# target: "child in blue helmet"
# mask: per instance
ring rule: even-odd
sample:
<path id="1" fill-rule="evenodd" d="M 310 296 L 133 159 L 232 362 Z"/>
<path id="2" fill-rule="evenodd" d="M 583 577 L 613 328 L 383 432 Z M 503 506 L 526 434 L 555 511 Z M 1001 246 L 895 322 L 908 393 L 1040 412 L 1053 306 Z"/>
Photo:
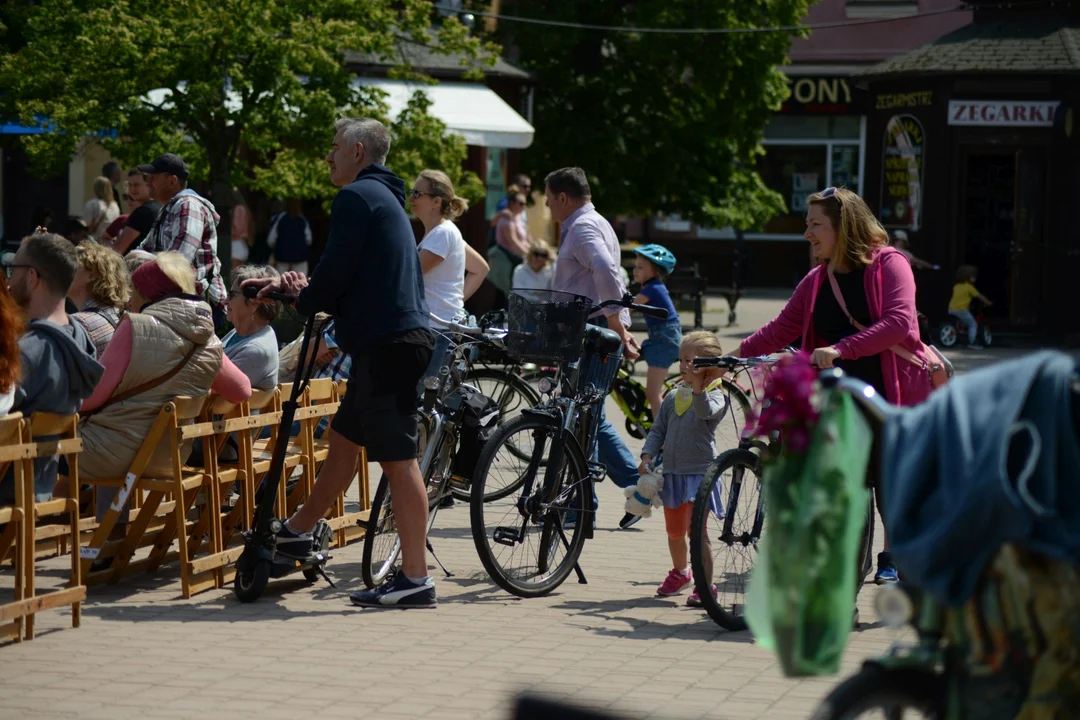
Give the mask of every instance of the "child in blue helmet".
<path id="1" fill-rule="evenodd" d="M 654 419 L 659 411 L 664 381 L 672 365 L 678 361 L 682 339 L 681 322 L 663 280 L 674 270 L 676 263 L 675 256 L 666 248 L 657 244 L 651 244 L 635 249 L 634 280 L 642 285 L 634 302 L 665 308 L 668 312 L 667 317 L 662 319 L 645 316 L 648 338 L 641 346 L 642 356 L 648 365 L 646 394 Z"/>

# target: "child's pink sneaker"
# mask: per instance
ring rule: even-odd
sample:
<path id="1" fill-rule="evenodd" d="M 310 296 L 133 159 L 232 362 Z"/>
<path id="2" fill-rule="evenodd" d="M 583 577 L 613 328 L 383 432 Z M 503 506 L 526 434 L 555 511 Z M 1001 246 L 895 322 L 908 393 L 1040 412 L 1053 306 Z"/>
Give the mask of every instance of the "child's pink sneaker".
<path id="1" fill-rule="evenodd" d="M 696 588 L 687 599 L 686 606 L 693 607 L 701 608 L 703 604 Z M 715 601 L 718 594 L 717 589 L 715 585 L 710 585 L 711 593 Z"/>
<path id="2" fill-rule="evenodd" d="M 692 574 L 688 568 L 684 574 L 676 569 L 672 569 L 657 590 L 657 594 L 661 596 L 671 596 L 679 594 L 689 585 L 693 582 L 692 578 Z"/>

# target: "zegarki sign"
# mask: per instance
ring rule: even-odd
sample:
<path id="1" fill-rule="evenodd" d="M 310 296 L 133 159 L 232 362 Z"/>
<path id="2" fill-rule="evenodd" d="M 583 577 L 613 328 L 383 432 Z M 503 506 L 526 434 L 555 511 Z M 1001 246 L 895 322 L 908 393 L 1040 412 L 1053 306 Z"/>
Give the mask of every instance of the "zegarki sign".
<path id="1" fill-rule="evenodd" d="M 1000 101 L 950 100 L 948 108 L 948 124 L 958 126 L 1053 127 L 1056 112 L 1061 102 L 1055 101 Z"/>

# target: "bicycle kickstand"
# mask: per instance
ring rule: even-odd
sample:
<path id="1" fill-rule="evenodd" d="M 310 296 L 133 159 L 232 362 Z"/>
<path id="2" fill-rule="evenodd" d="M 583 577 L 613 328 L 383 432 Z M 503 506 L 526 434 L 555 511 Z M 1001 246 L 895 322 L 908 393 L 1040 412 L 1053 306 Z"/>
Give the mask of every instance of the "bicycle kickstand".
<path id="1" fill-rule="evenodd" d="M 446 576 L 447 577 L 453 577 L 453 574 L 447 570 L 435 552 L 429 538 L 426 542 L 427 551 L 429 551 L 436 561 Z"/>
<path id="2" fill-rule="evenodd" d="M 579 584 L 589 584 L 580 566 L 580 562 L 574 564 L 574 570 L 577 576 Z"/>

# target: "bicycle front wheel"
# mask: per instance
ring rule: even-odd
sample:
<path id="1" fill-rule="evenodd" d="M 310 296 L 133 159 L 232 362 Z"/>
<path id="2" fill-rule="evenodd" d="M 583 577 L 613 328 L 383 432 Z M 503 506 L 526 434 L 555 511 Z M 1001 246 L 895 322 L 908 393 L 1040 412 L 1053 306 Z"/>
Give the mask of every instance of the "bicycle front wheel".
<path id="1" fill-rule="evenodd" d="M 730 631 L 739 631 L 747 628 L 745 617 L 746 593 L 764 525 L 765 511 L 762 490 L 760 460 L 756 454 L 745 448 L 738 448 L 720 454 L 706 471 L 695 500 L 691 523 L 690 550 L 695 587 L 705 610 L 716 623 Z"/>
<path id="2" fill-rule="evenodd" d="M 946 716 L 946 686 L 942 677 L 934 673 L 915 669 L 890 669 L 868 666 L 835 688 L 816 709 L 812 720 L 854 720 L 858 718 L 883 718 L 887 720 L 905 720 L 919 718 L 938 720 Z"/>
<path id="3" fill-rule="evenodd" d="M 536 597 L 548 594 L 563 583 L 576 564 L 585 540 L 586 523 L 591 522 L 591 484 L 586 463 L 575 443 L 563 443 L 559 421 L 548 416 L 528 414 L 519 416 L 499 428 L 485 446 L 479 457 L 472 485 L 471 526 L 474 543 L 483 566 L 499 587 L 518 597 Z M 555 443 L 562 443 L 562 459 L 550 485 L 545 488 L 545 480 L 548 476 L 548 454 Z M 508 487 L 519 488 L 508 495 L 503 491 Z"/>

